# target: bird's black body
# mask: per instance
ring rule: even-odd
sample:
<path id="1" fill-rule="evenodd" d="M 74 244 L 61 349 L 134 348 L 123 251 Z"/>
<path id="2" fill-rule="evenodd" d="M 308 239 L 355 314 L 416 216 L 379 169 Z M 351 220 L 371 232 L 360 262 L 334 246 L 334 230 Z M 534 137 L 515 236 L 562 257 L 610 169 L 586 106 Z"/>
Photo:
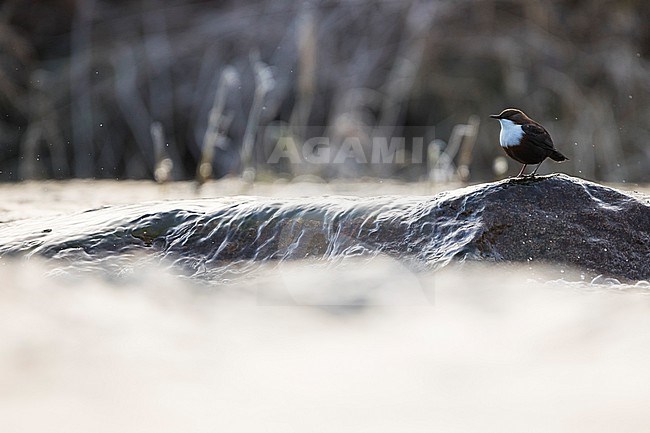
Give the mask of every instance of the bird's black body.
<path id="1" fill-rule="evenodd" d="M 538 164 L 538 167 L 531 174 L 533 176 L 541 164 L 547 157 L 559 162 L 569 159 L 555 149 L 550 135 L 543 126 L 529 118 L 522 111 L 515 109 L 507 109 L 498 115 L 491 115 L 490 117 L 500 120 L 502 128 L 502 132 L 500 137 L 501 145 L 508 156 L 524 165 L 518 176 L 522 175 L 527 164 Z"/>

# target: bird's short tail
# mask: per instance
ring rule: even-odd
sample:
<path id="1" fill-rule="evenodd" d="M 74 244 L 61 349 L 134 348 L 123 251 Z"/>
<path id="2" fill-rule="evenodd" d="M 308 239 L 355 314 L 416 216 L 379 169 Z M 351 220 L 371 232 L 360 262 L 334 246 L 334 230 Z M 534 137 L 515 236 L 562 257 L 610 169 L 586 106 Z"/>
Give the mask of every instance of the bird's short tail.
<path id="1" fill-rule="evenodd" d="M 549 157 L 555 161 L 559 161 L 557 162 L 568 160 L 568 158 L 566 157 L 558 151 L 556 150 L 552 150 L 552 151 L 549 156 Z"/>

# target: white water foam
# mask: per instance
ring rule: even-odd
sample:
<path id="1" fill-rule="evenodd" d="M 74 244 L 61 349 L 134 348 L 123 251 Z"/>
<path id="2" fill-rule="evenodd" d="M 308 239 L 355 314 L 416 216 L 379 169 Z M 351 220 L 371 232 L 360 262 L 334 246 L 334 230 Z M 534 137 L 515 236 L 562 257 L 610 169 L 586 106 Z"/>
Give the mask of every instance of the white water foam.
<path id="1" fill-rule="evenodd" d="M 582 432 L 641 431 L 649 424 L 650 374 L 650 289 L 647 282 L 634 286 L 544 280 L 543 268 L 531 280 L 529 267 L 459 266 L 437 273 L 412 273 L 401 264 L 384 256 L 367 260 L 346 260 L 341 266 L 308 261 L 266 264 L 247 277 L 210 287 L 141 263 L 119 275 L 75 272 L 71 269 L 52 274 L 51 262 L 7 260 L 1 261 L 0 320 L 0 416 L 3 432 L 211 432 L 218 431 L 277 432 L 308 431 L 345 432 L 498 432 L 509 431 Z"/>

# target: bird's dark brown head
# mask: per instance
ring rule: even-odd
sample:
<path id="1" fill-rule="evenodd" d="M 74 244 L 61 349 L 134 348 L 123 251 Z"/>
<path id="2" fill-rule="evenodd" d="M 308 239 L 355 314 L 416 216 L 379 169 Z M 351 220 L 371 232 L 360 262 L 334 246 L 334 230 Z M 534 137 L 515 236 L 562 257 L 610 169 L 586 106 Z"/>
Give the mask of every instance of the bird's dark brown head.
<path id="1" fill-rule="evenodd" d="M 510 108 L 503 110 L 499 115 L 490 115 L 491 118 L 498 119 L 506 119 L 511 121 L 516 124 L 523 124 L 532 120 L 527 116 L 522 111 L 517 109 Z"/>

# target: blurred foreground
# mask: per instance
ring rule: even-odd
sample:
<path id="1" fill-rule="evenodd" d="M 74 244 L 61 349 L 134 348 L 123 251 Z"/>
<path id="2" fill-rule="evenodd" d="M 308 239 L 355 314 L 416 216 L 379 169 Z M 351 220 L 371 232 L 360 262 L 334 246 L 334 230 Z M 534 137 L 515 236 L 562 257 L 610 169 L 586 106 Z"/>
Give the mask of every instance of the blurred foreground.
<path id="1" fill-rule="evenodd" d="M 4 260 L 0 269 L 3 287 L 0 291 L 0 386 L 0 415 L 5 433 L 56 432 L 212 432 L 216 431 L 285 432 L 323 431 L 332 432 L 498 432 L 509 431 L 580 432 L 643 431 L 649 423 L 650 382 L 650 283 L 629 286 L 546 280 L 543 268 L 466 266 L 437 273 L 414 274 L 387 257 L 378 257 L 357 267 L 352 261 L 336 269 L 319 270 L 308 262 L 294 262 L 262 268 L 253 277 L 210 288 L 168 273 L 157 267 L 142 267 L 118 276 L 83 275 L 53 270 L 53 265 L 39 261 Z"/>

